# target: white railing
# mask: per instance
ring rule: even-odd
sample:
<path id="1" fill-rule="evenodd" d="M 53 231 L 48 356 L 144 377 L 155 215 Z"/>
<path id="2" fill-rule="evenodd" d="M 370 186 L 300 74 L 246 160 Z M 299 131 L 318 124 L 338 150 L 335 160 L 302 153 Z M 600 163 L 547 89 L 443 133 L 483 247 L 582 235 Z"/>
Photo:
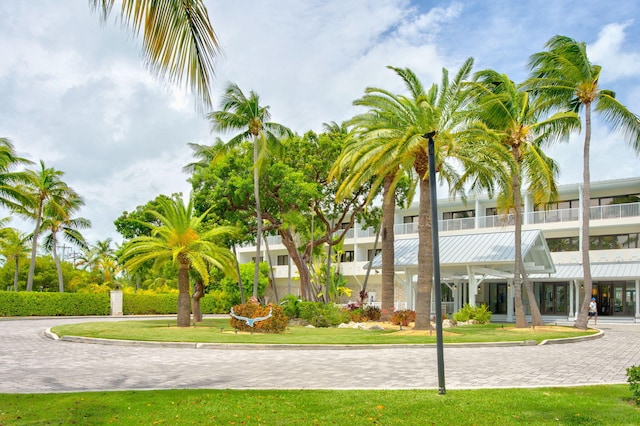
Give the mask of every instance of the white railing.
<path id="1" fill-rule="evenodd" d="M 515 224 L 515 220 L 514 215 L 511 214 L 507 215 L 498 215 L 479 217 L 478 220 L 479 228 L 488 228 L 509 226 Z"/>
<path id="2" fill-rule="evenodd" d="M 598 220 L 601 219 L 617 219 L 627 217 L 635 217 L 640 216 L 640 203 L 629 203 L 627 204 L 618 204 L 603 206 L 595 206 L 590 208 L 590 219 Z"/>
<path id="3" fill-rule="evenodd" d="M 552 210 L 544 211 L 537 211 L 528 213 L 528 223 L 536 224 L 553 223 L 573 221 L 577 221 L 579 217 L 579 209 L 575 208 L 571 208 L 569 209 Z"/>
<path id="4" fill-rule="evenodd" d="M 475 229 L 475 217 L 471 217 L 469 218 L 464 218 L 454 219 L 442 220 L 438 222 L 439 231 L 449 231 L 469 229 Z"/>

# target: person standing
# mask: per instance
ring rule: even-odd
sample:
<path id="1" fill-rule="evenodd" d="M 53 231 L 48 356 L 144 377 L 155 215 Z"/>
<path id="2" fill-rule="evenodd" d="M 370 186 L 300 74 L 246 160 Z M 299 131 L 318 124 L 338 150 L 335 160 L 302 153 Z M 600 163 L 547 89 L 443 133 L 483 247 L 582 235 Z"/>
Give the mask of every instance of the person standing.
<path id="1" fill-rule="evenodd" d="M 592 297 L 589 307 L 588 315 L 587 324 L 591 318 L 594 318 L 594 325 L 597 325 L 597 320 L 598 316 L 596 298 Z"/>

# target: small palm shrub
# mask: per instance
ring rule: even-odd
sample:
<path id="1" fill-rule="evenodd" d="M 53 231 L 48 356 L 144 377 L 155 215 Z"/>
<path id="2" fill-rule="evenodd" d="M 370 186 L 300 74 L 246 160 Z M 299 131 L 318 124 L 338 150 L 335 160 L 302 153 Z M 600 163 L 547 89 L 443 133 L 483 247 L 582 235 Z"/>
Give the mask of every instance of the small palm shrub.
<path id="1" fill-rule="evenodd" d="M 298 302 L 299 318 L 305 319 L 307 321 L 312 325 L 316 327 L 324 327 L 335 326 L 341 323 L 350 321 L 348 313 L 336 305 L 332 304 L 325 304 L 321 302 Z"/>
<path id="2" fill-rule="evenodd" d="M 484 304 L 476 307 L 469 304 L 465 304 L 460 310 L 453 314 L 453 319 L 458 322 L 466 322 L 472 320 L 477 322 L 483 324 L 489 323 L 492 315 L 491 311 L 489 311 L 488 306 Z"/>
<path id="3" fill-rule="evenodd" d="M 390 318 L 390 322 L 395 325 L 408 326 L 410 322 L 414 322 L 416 317 L 415 311 L 411 310 L 401 310 L 399 311 L 395 311 Z"/>
<path id="4" fill-rule="evenodd" d="M 300 301 L 298 297 L 292 294 L 290 294 L 282 298 L 280 303 L 284 310 L 285 315 L 290 318 L 298 318 L 299 316 L 298 304 Z"/>
<path id="5" fill-rule="evenodd" d="M 366 306 L 363 310 L 363 319 L 366 321 L 379 321 L 382 315 L 381 308 L 374 306 L 368 305 L 370 306 Z"/>

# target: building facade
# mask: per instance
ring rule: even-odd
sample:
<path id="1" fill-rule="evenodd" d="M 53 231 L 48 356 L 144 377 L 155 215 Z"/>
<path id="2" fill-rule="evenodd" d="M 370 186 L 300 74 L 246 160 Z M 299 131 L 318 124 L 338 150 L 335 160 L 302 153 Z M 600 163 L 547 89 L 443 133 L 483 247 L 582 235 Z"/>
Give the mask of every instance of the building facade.
<path id="1" fill-rule="evenodd" d="M 598 303 L 599 316 L 640 322 L 640 302 L 637 296 L 640 292 L 640 178 L 591 182 L 590 235 L 590 255 L 594 297 Z M 486 255 L 487 246 L 499 236 L 514 232 L 513 218 L 498 214 L 495 200 L 483 195 L 475 195 L 463 201 L 444 198 L 438 200 L 438 224 L 441 244 L 445 239 L 458 240 L 464 236 L 477 236 L 485 243 L 459 250 L 459 257 L 441 261 L 442 301 L 445 313 L 453 313 L 466 303 L 488 305 L 495 320 L 514 321 L 513 292 L 511 286 L 513 275 L 504 259 L 494 259 L 492 263 L 474 263 L 473 259 Z M 531 246 L 531 257 L 538 252 L 545 265 L 528 262 L 532 267 L 526 269 L 544 319 L 574 320 L 584 297 L 580 248 L 582 192 L 582 184 L 572 184 L 558 187 L 558 201 L 546 206 L 534 206 L 530 198 L 524 197 L 523 232 L 539 231 L 543 242 Z M 351 301 L 356 301 L 365 279 L 368 262 L 373 260 L 371 272 L 367 281 L 368 303 L 380 304 L 381 282 L 374 251 L 375 233 L 372 228 L 364 229 L 356 225 L 347 235 L 339 255 L 339 270 L 353 291 Z M 278 237 L 268 237 L 271 261 L 279 296 L 299 293 L 299 283 L 296 279 L 297 272 Z M 395 309 L 415 309 L 415 278 L 410 263 L 400 265 L 396 254 Z M 414 203 L 407 209 L 396 209 L 394 234 L 397 248 L 401 240 L 417 239 L 418 205 Z M 240 263 L 252 261 L 256 247 L 246 246 L 238 251 Z M 272 290 L 266 294 L 273 301 L 274 294 Z M 475 257 L 469 258 L 468 251 L 473 251 Z M 411 247 L 407 240 L 402 247 Z M 550 256 L 547 263 L 545 252 Z"/>

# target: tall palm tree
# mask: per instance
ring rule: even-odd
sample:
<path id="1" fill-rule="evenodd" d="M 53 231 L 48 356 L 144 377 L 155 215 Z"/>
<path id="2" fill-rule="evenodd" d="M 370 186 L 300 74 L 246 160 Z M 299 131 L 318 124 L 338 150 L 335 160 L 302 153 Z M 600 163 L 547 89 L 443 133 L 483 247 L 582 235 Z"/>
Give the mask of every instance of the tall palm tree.
<path id="1" fill-rule="evenodd" d="M 548 118 L 545 114 L 547 107 L 542 98 L 532 102 L 529 93 L 521 90 L 505 75 L 492 70 L 484 70 L 475 74 L 474 83 L 469 83 L 476 102 L 471 117 L 478 120 L 470 130 L 470 137 L 486 139 L 502 158 L 511 155 L 510 161 L 503 165 L 507 171 L 508 182 L 497 182 L 502 187 L 498 199 L 498 205 L 502 211 L 512 213 L 515 221 L 515 265 L 514 280 L 516 327 L 524 328 L 528 326 L 525 316 L 521 291 L 523 283 L 527 292 L 534 326 L 542 326 L 543 322 L 534 293 L 525 271 L 521 248 L 522 240 L 522 185 L 527 183 L 526 192 L 533 196 L 533 201 L 536 205 L 549 203 L 557 194 L 556 178 L 559 170 L 557 164 L 543 152 L 542 148 L 561 138 L 568 138 L 570 132 L 579 126 L 579 117 L 574 112 L 559 112 Z"/>
<path id="2" fill-rule="evenodd" d="M 586 44 L 564 36 L 559 35 L 551 38 L 545 45 L 547 50 L 532 55 L 529 60 L 530 76 L 525 85 L 536 95 L 547 99 L 551 108 L 574 111 L 578 113 L 584 110 L 583 183 L 581 249 L 584 283 L 584 299 L 575 326 L 585 330 L 587 326 L 589 301 L 592 296 L 592 282 L 589 253 L 590 245 L 589 231 L 590 209 L 590 168 L 589 163 L 591 139 L 591 121 L 592 107 L 613 130 L 619 131 L 636 152 L 640 154 L 640 117 L 630 111 L 615 98 L 615 92 L 599 87 L 601 67 L 591 63 L 587 55 Z"/>
<path id="3" fill-rule="evenodd" d="M 5 258 L 7 262 L 14 262 L 14 291 L 18 292 L 19 267 L 20 261 L 26 258 L 29 251 L 28 244 L 30 236 L 13 228 L 4 228 L 0 233 L 0 254 Z"/>
<path id="4" fill-rule="evenodd" d="M 32 290 L 35 268 L 35 264 L 37 253 L 38 239 L 41 228 L 45 203 L 51 211 L 63 212 L 67 196 L 75 193 L 62 179 L 64 172 L 51 168 L 47 168 L 44 162 L 40 160 L 40 170 L 26 170 L 28 182 L 22 189 L 31 198 L 31 204 L 21 206 L 18 211 L 21 215 L 36 222 L 32 238 L 32 247 L 30 263 L 26 289 L 28 292 Z"/>
<path id="5" fill-rule="evenodd" d="M 149 211 L 162 225 L 149 225 L 152 236 L 139 236 L 126 243 L 122 256 L 125 268 L 134 271 L 148 261 L 153 261 L 156 270 L 162 265 L 169 262 L 177 266 L 178 272 L 178 303 L 177 326 L 187 328 L 190 324 L 190 270 L 193 269 L 204 285 L 208 285 L 210 267 L 216 267 L 228 274 L 235 274 L 234 264 L 235 258 L 228 248 L 219 245 L 219 239 L 234 233 L 234 228 L 228 227 L 203 228 L 202 222 L 208 212 L 198 217 L 194 216 L 193 197 L 185 207 L 185 203 L 175 194 L 172 200 L 158 200 L 163 212 Z"/>
<path id="6" fill-rule="evenodd" d="M 254 195 L 256 207 L 256 248 L 254 278 L 253 297 L 258 298 L 259 267 L 261 250 L 262 228 L 262 216 L 259 192 L 259 180 L 261 165 L 264 158 L 271 153 L 275 153 L 279 146 L 278 137 L 292 134 L 291 130 L 280 124 L 269 121 L 271 117 L 268 106 L 261 106 L 259 96 L 252 90 L 247 97 L 235 83 L 228 83 L 221 101 L 221 110 L 212 112 L 208 116 L 212 123 L 212 130 L 224 132 L 235 131 L 241 131 L 224 145 L 220 145 L 221 150 L 230 150 L 247 140 L 252 139 L 253 143 L 253 154 L 254 166 L 253 170 L 254 190 Z"/>
<path id="7" fill-rule="evenodd" d="M 150 69 L 162 78 L 166 78 L 178 84 L 185 80 L 192 90 L 199 98 L 199 105 L 206 110 L 211 108 L 210 86 L 214 73 L 214 60 L 220 49 L 217 37 L 211 25 L 203 0 L 122 0 L 119 16 L 122 21 L 129 26 L 134 35 L 143 32 L 143 55 Z M 91 7 L 98 12 L 105 21 L 112 11 L 114 0 L 90 0 Z"/>
<path id="8" fill-rule="evenodd" d="M 64 239 L 71 244 L 83 249 L 89 247 L 79 230 L 91 227 L 91 221 L 83 217 L 76 218 L 72 216 L 84 205 L 84 201 L 74 190 L 69 190 L 61 203 L 50 200 L 45 205 L 43 212 L 43 218 L 40 231 L 46 232 L 43 247 L 52 253 L 56 266 L 58 278 L 59 292 L 64 292 L 64 284 L 60 259 L 57 252 L 58 244 L 58 234 L 62 233 Z"/>
<path id="9" fill-rule="evenodd" d="M 28 179 L 25 171 L 12 171 L 13 168 L 22 165 L 29 165 L 33 162 L 18 156 L 13 145 L 9 139 L 0 137 L 0 205 L 12 209 L 29 202 L 28 196 L 23 191 L 19 184 L 25 184 Z"/>
<path id="10" fill-rule="evenodd" d="M 436 130 L 435 145 L 435 163 L 441 179 L 447 181 L 452 191 L 462 193 L 465 181 L 469 181 L 472 189 L 480 187 L 493 190 L 493 167 L 487 167 L 487 162 L 493 161 L 490 156 L 480 160 L 480 147 L 467 139 L 457 139 L 463 128 L 468 100 L 463 83 L 470 73 L 473 61 L 470 57 L 450 81 L 448 71 L 444 68 L 441 85 L 434 84 L 426 91 L 417 77 L 410 69 L 389 67 L 402 79 L 408 91 L 408 96 L 394 94 L 382 89 L 368 88 L 361 102 L 370 106 L 370 110 L 364 119 L 380 123 L 369 125 L 370 131 L 361 132 L 360 136 L 371 140 L 370 153 L 376 176 L 380 179 L 396 170 L 408 170 L 412 168 L 418 180 L 419 189 L 418 260 L 418 276 L 416 302 L 416 329 L 430 329 L 431 291 L 433 287 L 433 248 L 431 244 L 432 231 L 430 223 L 430 189 L 427 145 L 423 135 Z M 456 166 L 462 166 L 463 174 L 456 172 Z"/>

